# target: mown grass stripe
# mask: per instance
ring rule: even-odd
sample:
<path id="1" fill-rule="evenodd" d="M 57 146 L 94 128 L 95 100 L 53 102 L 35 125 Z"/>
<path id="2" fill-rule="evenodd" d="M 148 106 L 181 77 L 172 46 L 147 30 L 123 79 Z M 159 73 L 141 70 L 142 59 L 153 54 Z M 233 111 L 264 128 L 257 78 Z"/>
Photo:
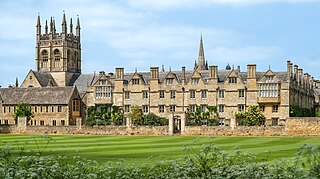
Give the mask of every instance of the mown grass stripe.
<path id="1" fill-rule="evenodd" d="M 219 148 L 228 152 L 233 152 L 237 148 L 243 151 L 256 154 L 260 159 L 267 158 L 270 160 L 286 157 L 292 157 L 303 144 L 308 143 L 320 145 L 320 137 L 218 137 L 196 136 L 114 136 L 92 135 L 48 135 L 53 139 L 48 146 L 42 155 L 55 155 L 78 156 L 82 156 L 86 158 L 96 160 L 103 163 L 108 162 L 126 161 L 126 163 L 135 165 L 139 164 L 164 160 L 178 159 L 188 154 L 182 150 L 186 146 L 193 147 L 199 150 L 203 144 L 207 145 L 214 144 Z M 27 142 L 26 150 L 38 151 L 36 140 L 41 151 L 46 142 L 41 136 L 27 135 L 22 135 L 2 134 L 0 137 L 0 144 L 10 144 L 15 148 L 17 153 L 19 150 L 17 145 L 22 146 Z"/>

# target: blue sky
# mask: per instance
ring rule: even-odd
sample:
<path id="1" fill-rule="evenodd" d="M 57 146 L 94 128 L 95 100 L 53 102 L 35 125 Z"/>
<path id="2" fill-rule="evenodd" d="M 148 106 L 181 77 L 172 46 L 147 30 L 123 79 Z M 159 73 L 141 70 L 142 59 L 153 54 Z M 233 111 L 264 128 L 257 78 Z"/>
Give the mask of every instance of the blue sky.
<path id="1" fill-rule="evenodd" d="M 56 19 L 57 32 L 61 31 L 61 20 L 64 9 L 69 20 L 72 16 L 74 22 L 78 14 L 81 22 L 82 62 L 82 73 L 91 73 L 103 70 L 107 72 L 114 71 L 115 67 L 124 67 L 126 71 L 149 71 L 150 66 L 159 66 L 164 65 L 165 69 L 181 70 L 182 65 L 189 70 L 193 69 L 194 60 L 197 59 L 200 35 L 202 32 L 204 41 L 205 55 L 210 65 L 218 65 L 221 70 L 228 64 L 236 66 L 240 65 L 242 71 L 246 71 L 246 64 L 255 63 L 258 71 L 266 71 L 270 66 L 273 71 L 286 71 L 286 60 L 292 61 L 317 79 L 320 79 L 320 0 L 160 0 L 125 0 L 113 1 L 91 0 L 48 0 L 40 1 L 36 0 L 6 1 L 2 0 L 0 4 L 0 84 L 4 88 L 10 84 L 14 84 L 16 76 L 21 83 L 28 71 L 35 68 L 35 46 L 36 20 L 39 12 L 43 27 L 46 20 L 52 16 Z"/>

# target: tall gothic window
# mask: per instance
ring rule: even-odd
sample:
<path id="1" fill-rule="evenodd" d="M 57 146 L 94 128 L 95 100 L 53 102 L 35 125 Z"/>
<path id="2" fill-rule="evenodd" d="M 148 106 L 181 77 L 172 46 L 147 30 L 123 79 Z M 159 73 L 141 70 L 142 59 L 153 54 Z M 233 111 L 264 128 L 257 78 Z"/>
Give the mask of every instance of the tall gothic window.
<path id="1" fill-rule="evenodd" d="M 70 50 L 67 50 L 67 64 L 66 64 L 69 69 L 71 66 L 72 55 Z"/>
<path id="2" fill-rule="evenodd" d="M 77 52 L 74 52 L 74 57 L 72 61 L 73 62 L 72 67 L 73 68 L 77 68 L 77 63 L 76 58 L 77 60 L 78 56 Z"/>
<path id="3" fill-rule="evenodd" d="M 57 49 L 55 49 L 54 52 L 54 67 L 58 67 L 59 69 L 60 65 L 60 61 L 61 55 L 59 50 Z"/>
<path id="4" fill-rule="evenodd" d="M 48 54 L 47 50 L 43 50 L 41 53 L 41 57 L 42 61 L 41 64 L 42 62 L 41 68 L 47 68 L 48 66 Z"/>

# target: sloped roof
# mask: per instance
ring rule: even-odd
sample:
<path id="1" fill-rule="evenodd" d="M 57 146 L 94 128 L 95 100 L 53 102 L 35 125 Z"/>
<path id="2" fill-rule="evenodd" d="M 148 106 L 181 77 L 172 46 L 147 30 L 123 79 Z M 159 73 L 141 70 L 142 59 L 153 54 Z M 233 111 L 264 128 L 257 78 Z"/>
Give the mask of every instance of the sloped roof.
<path id="1" fill-rule="evenodd" d="M 79 78 L 75 81 L 74 85 L 76 86 L 80 93 L 84 93 L 88 86 L 92 85 L 92 81 L 93 82 L 99 79 L 100 75 L 101 74 L 83 74 L 79 76 Z M 168 74 L 171 73 L 175 74 L 176 78 L 180 84 L 182 80 L 182 71 L 159 71 L 159 82 L 162 83 L 165 79 Z M 226 78 L 227 78 L 231 71 L 229 70 L 218 70 L 218 74 L 217 75 L 219 84 L 220 83 L 224 82 Z M 150 84 L 150 72 L 137 72 L 137 74 L 144 80 L 145 84 Z M 136 72 L 130 72 L 124 74 L 124 83 L 127 84 L 132 78 L 135 74 Z M 287 73 L 285 72 L 274 72 L 274 73 L 281 81 L 285 81 L 287 77 Z M 209 77 L 209 70 L 201 70 L 199 71 L 198 71 L 200 75 L 203 79 L 208 79 Z M 243 83 L 246 83 L 247 79 L 247 72 L 238 72 L 239 77 Z M 186 71 L 185 73 L 186 81 L 187 83 L 190 79 L 194 71 L 193 70 L 191 71 Z M 256 77 L 257 81 L 266 73 L 264 72 L 256 72 Z M 114 83 L 115 77 L 112 76 L 108 79 L 113 83 Z"/>
<path id="2" fill-rule="evenodd" d="M 36 88 L 32 87 L 26 88 L 4 88 L 0 89 L 0 95 L 2 99 L 3 104 L 16 104 L 20 103 L 39 104 L 68 104 L 72 95 L 76 89 L 77 88 L 73 86 L 70 86 L 66 87 L 44 87 Z"/>
<path id="3" fill-rule="evenodd" d="M 84 93 L 86 91 L 87 87 L 91 85 L 92 82 L 98 79 L 100 75 L 98 74 L 81 74 L 74 83 L 74 86 L 76 86 L 79 92 L 80 93 Z"/>
<path id="4" fill-rule="evenodd" d="M 35 71 L 32 70 L 32 72 L 42 87 L 50 86 L 50 82 L 51 82 L 53 86 L 57 86 L 57 85 L 54 79 L 51 74 L 47 73 L 46 73 Z"/>

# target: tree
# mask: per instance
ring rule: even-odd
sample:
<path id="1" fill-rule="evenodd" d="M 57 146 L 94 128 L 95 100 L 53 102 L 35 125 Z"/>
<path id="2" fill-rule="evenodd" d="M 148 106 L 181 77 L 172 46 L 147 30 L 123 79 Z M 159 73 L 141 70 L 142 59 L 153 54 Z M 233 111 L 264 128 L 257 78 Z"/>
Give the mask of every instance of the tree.
<path id="1" fill-rule="evenodd" d="M 27 103 L 19 103 L 17 106 L 16 110 L 14 114 L 14 118 L 17 123 L 18 117 L 26 117 L 27 119 L 27 125 L 33 116 L 33 114 L 31 110 L 31 105 Z"/>
<path id="2" fill-rule="evenodd" d="M 108 117 L 109 115 L 111 119 L 113 124 L 118 125 L 122 125 L 123 123 L 123 116 L 121 111 L 119 107 L 117 106 L 112 106 L 112 108 L 110 112 L 108 112 Z"/>
<path id="3" fill-rule="evenodd" d="M 215 106 L 209 106 L 207 107 L 207 111 L 202 111 L 201 107 L 197 105 L 194 112 L 188 112 L 189 116 L 193 119 L 192 123 L 190 120 L 189 123 L 189 124 L 202 125 L 202 122 L 205 121 L 206 121 L 207 124 L 216 124 L 216 122 L 214 122 L 218 119 L 216 119 L 218 116 L 217 107 Z"/>
<path id="4" fill-rule="evenodd" d="M 131 118 L 132 121 L 134 125 L 142 125 L 143 123 L 143 114 L 141 109 L 136 105 L 134 105 L 131 109 L 130 113 L 126 116 L 130 118 Z"/>
<path id="5" fill-rule="evenodd" d="M 250 126 L 259 125 L 263 124 L 265 118 L 263 114 L 260 110 L 258 106 L 250 106 L 246 109 L 248 110 L 237 112 L 235 115 L 236 118 L 239 125 Z"/>

